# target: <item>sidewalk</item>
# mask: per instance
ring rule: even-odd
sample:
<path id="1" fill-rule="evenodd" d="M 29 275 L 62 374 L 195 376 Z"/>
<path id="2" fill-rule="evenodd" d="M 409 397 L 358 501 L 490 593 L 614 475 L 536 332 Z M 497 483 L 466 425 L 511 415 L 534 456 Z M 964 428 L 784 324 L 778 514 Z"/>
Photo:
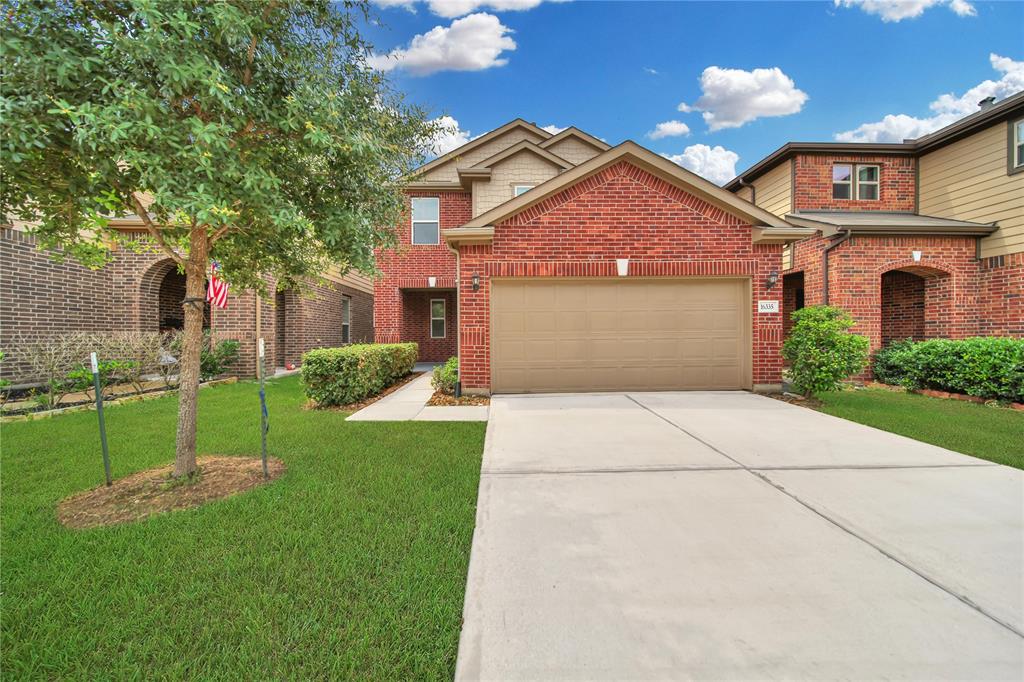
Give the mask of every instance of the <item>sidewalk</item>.
<path id="1" fill-rule="evenodd" d="M 401 388 L 349 416 L 346 421 L 487 421 L 489 408 L 485 406 L 426 406 L 434 391 L 431 384 L 432 374 L 426 372 Z"/>

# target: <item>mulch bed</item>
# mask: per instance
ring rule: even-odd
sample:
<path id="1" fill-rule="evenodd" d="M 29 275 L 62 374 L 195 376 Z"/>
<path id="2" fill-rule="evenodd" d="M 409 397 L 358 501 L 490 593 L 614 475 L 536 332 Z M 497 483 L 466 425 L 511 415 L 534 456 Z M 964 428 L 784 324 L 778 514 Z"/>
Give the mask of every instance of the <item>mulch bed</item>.
<path id="1" fill-rule="evenodd" d="M 458 398 L 443 393 L 439 391 L 436 391 L 427 403 L 428 406 L 486 406 L 490 404 L 490 400 L 488 396 L 470 395 L 464 395 Z"/>
<path id="2" fill-rule="evenodd" d="M 818 409 L 822 407 L 823 403 L 815 397 L 805 397 L 790 393 L 770 393 L 766 396 L 784 402 L 795 405 L 812 409 Z"/>
<path id="3" fill-rule="evenodd" d="M 176 510 L 194 508 L 211 501 L 228 497 L 269 482 L 263 478 L 262 463 L 259 458 L 219 456 L 198 457 L 199 475 L 190 481 L 175 481 L 170 478 L 173 465 L 142 471 L 114 481 L 110 488 L 104 485 L 66 498 L 58 505 L 57 516 L 61 523 L 70 528 L 81 529 L 137 521 L 155 514 Z M 280 477 L 285 471 L 285 464 L 277 458 L 267 458 L 270 481 Z"/>
<path id="4" fill-rule="evenodd" d="M 321 407 L 311 400 L 307 403 L 306 408 L 311 409 L 326 410 L 346 412 L 355 412 L 398 390 L 405 385 L 423 374 L 423 372 L 414 372 L 407 375 L 394 384 L 386 388 L 378 394 L 367 398 L 361 401 L 339 406 L 333 406 Z"/>

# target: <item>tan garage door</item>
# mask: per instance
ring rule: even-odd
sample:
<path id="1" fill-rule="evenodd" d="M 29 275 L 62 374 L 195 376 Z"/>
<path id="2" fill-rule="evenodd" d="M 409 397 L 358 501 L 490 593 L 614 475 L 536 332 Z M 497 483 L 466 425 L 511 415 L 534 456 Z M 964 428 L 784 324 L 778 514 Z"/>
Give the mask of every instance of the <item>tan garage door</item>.
<path id="1" fill-rule="evenodd" d="M 653 280 L 494 280 L 492 286 L 492 392 L 511 392 L 715 389 L 749 389 L 751 365 L 749 283 L 746 279 L 661 279 Z"/>

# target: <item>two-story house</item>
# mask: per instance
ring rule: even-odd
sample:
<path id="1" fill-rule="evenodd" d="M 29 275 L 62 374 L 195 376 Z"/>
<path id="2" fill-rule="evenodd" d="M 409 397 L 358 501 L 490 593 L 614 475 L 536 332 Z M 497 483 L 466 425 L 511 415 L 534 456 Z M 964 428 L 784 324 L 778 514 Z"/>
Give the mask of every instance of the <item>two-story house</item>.
<path id="1" fill-rule="evenodd" d="M 788 143 L 725 185 L 732 192 L 794 225 L 813 228 L 816 235 L 786 247 L 783 267 L 784 317 L 788 332 L 790 312 L 806 305 L 828 304 L 847 309 L 858 321 L 855 331 L 869 336 L 873 349 L 904 338 L 1024 336 L 1024 92 L 997 102 L 985 99 L 977 112 L 924 137 L 893 144 L 839 143 Z"/>
<path id="2" fill-rule="evenodd" d="M 378 342 L 417 341 L 422 360 L 440 361 L 458 353 L 463 387 L 467 392 L 502 392 L 759 388 L 780 384 L 782 328 L 780 271 L 784 244 L 815 234 L 812 228 L 793 227 L 781 218 L 629 141 L 613 147 L 573 127 L 554 135 L 518 118 L 423 166 L 408 187 L 408 220 L 398 228 L 400 246 L 377 254 L 382 277 L 375 282 L 375 337 Z"/>

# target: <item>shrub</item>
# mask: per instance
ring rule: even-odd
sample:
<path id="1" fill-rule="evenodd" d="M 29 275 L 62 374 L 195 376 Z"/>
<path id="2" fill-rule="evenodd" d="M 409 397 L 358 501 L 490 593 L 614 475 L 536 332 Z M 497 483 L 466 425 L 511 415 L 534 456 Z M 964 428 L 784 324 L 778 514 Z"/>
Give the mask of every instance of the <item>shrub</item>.
<path id="1" fill-rule="evenodd" d="M 307 396 L 321 406 L 338 406 L 360 401 L 377 394 L 396 380 L 412 371 L 418 355 L 417 343 L 400 343 L 396 344 L 355 344 L 338 348 L 325 348 L 312 350 L 303 355 L 301 373 Z"/>
<path id="2" fill-rule="evenodd" d="M 845 379 L 862 371 L 866 363 L 869 344 L 867 338 L 849 333 L 848 329 L 856 323 L 844 310 L 826 306 L 811 306 L 792 313 L 793 328 L 783 347 L 783 356 L 791 363 L 791 375 L 795 389 L 806 395 L 836 390 Z"/>
<path id="3" fill-rule="evenodd" d="M 106 388 L 125 381 L 127 375 L 134 373 L 134 363 L 128 361 L 114 360 L 98 361 L 97 366 L 100 382 L 101 391 L 106 395 Z M 95 386 L 91 366 L 83 365 L 69 372 L 67 379 L 67 385 L 70 390 L 84 392 L 88 398 L 94 400 L 95 396 L 93 395 Z"/>
<path id="4" fill-rule="evenodd" d="M 912 389 L 923 388 L 961 393 L 983 398 L 1019 402 L 1024 401 L 1024 339 L 979 337 L 960 340 L 937 339 L 914 343 L 894 344 L 876 354 L 873 370 L 877 379 L 886 383 L 902 385 Z"/>
<path id="5" fill-rule="evenodd" d="M 225 373 L 228 367 L 238 359 L 240 343 L 236 340 L 223 340 L 215 344 L 211 340 L 210 334 L 207 330 L 204 334 L 200 360 L 200 374 L 202 382 L 211 380 Z"/>
<path id="6" fill-rule="evenodd" d="M 443 393 L 450 395 L 454 394 L 455 388 L 458 381 L 458 357 L 451 357 L 442 365 L 438 365 L 433 369 L 432 386 Z"/>

